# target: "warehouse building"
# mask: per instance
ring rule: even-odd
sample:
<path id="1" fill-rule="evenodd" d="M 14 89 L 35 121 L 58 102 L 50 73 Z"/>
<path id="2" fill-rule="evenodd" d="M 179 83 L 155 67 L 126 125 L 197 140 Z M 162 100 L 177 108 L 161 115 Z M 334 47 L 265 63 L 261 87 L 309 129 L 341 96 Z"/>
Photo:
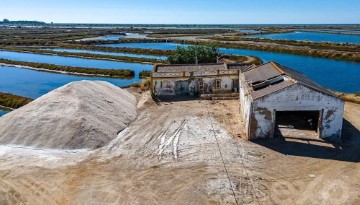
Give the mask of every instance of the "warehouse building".
<path id="1" fill-rule="evenodd" d="M 333 137 L 340 138 L 342 129 L 344 106 L 344 102 L 330 91 L 317 84 L 300 73 L 291 69 L 273 62 L 272 62 L 253 68 L 245 69 L 240 73 L 239 81 L 240 99 L 240 108 L 244 124 L 245 134 L 249 140 L 260 138 L 271 138 L 275 136 L 280 124 L 291 126 L 299 130 L 313 130 L 321 138 L 326 138 Z"/>

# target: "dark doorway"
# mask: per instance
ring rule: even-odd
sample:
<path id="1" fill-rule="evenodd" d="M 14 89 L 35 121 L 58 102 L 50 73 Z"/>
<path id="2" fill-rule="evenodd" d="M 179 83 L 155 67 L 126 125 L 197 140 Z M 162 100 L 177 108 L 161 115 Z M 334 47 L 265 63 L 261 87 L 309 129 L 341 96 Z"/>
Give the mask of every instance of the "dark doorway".
<path id="1" fill-rule="evenodd" d="M 320 121 L 320 111 L 276 111 L 276 116 L 275 131 L 274 133 L 275 137 L 319 137 L 320 135 L 319 131 L 320 131 L 319 127 Z"/>
<path id="2" fill-rule="evenodd" d="M 187 81 L 176 81 L 175 84 L 175 91 L 176 95 L 189 95 L 189 82 Z"/>

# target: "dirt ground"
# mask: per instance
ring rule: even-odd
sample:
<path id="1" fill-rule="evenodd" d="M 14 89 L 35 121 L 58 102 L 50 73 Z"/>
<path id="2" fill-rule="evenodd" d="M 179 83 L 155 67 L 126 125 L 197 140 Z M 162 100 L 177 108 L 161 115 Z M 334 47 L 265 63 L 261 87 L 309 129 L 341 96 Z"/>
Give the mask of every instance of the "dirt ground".
<path id="1" fill-rule="evenodd" d="M 149 93 L 137 94 L 138 102 L 138 118 L 106 146 L 94 151 L 80 150 L 47 150 L 10 146 L 0 146 L 0 204 L 215 204 L 360 204 L 360 154 L 358 145 L 353 145 L 360 136 L 360 104 L 347 103 L 344 123 L 345 143 L 341 145 L 333 145 L 316 138 L 308 138 L 287 137 L 283 139 L 265 140 L 250 142 L 243 139 L 238 101 L 202 101 L 198 100 L 165 102 L 155 103 L 150 97 Z"/>

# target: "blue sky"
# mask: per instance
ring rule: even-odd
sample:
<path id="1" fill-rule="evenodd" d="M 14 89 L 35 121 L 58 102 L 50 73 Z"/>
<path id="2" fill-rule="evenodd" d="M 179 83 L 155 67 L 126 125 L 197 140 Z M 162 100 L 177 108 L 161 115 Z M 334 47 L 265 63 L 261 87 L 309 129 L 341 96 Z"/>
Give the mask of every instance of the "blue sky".
<path id="1" fill-rule="evenodd" d="M 63 23 L 118 23 L 173 24 L 263 24 L 289 23 L 293 24 L 304 23 L 347 23 L 360 24 L 360 0 L 201 0 L 101 0 L 4 0 L 0 0 L 0 19 L 7 18 L 11 20 L 39 20 L 48 22 Z"/>

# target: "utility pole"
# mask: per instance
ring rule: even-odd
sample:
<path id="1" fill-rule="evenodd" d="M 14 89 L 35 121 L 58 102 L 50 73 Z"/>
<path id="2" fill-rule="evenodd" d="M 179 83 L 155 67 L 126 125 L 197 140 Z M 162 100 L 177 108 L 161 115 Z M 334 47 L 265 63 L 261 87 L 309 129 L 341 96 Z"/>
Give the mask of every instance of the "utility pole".
<path id="1" fill-rule="evenodd" d="M 195 65 L 198 65 L 198 59 L 196 49 L 195 52 Z"/>

